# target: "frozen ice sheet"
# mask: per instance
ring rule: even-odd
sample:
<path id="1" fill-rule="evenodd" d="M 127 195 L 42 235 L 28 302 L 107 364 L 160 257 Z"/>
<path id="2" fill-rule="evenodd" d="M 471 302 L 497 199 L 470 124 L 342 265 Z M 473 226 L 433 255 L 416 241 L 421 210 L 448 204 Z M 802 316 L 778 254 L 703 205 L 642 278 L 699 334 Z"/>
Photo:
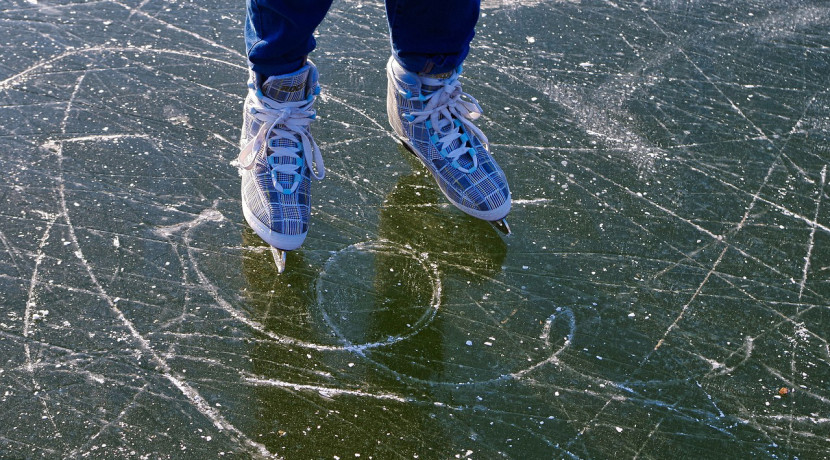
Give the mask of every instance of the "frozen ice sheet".
<path id="1" fill-rule="evenodd" d="M 288 272 L 277 277 L 268 249 L 243 223 L 234 159 L 245 79 L 241 1 L 102 0 L 98 1 L 6 0 L 0 8 L 0 294 L 0 458 L 131 457 L 166 458 L 274 456 L 288 458 L 598 458 L 735 457 L 818 458 L 830 451 L 830 207 L 828 185 L 830 126 L 830 5 L 820 0 L 657 1 L 486 1 L 463 85 L 486 109 L 482 126 L 511 182 L 515 205 L 510 218 L 515 235 L 507 237 L 450 207 L 417 163 L 391 136 L 384 115 L 386 28 L 381 2 L 338 1 L 321 27 L 316 59 L 324 88 L 314 133 L 325 155 L 329 177 L 315 187 L 312 230 L 302 250 L 291 253 Z"/>

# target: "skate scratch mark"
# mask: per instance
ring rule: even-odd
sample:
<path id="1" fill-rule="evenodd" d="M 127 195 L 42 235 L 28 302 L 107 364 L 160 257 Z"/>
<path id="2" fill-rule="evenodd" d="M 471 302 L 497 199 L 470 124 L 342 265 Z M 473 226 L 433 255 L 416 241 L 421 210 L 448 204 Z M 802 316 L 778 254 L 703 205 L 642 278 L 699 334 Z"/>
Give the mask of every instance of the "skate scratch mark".
<path id="1" fill-rule="evenodd" d="M 679 314 L 668 328 L 652 350 L 644 357 L 639 366 L 641 368 L 649 360 L 653 353 L 661 347 L 669 333 L 678 323 L 682 318 L 692 302 L 699 294 L 711 276 L 716 270 L 730 246 L 726 245 L 715 262 L 702 281 L 690 299 L 681 309 Z M 757 201 L 757 198 L 767 183 L 772 173 L 780 160 L 780 156 L 773 163 L 768 170 L 763 182 L 757 191 L 752 201 L 748 206 L 741 220 L 736 227 L 731 233 L 736 234 L 742 230 L 749 216 Z"/>
<path id="2" fill-rule="evenodd" d="M 800 386 L 793 381 L 785 377 L 779 372 L 775 369 L 766 364 L 762 363 L 761 364 L 764 368 L 773 375 L 791 388 L 798 388 L 799 393 L 808 395 L 811 397 L 816 399 L 821 402 L 826 404 L 830 404 L 830 399 L 815 393 L 807 389 Z"/>
<path id="3" fill-rule="evenodd" d="M 386 134 L 386 137 L 396 140 L 398 139 L 396 135 L 391 132 L 388 128 L 372 117 L 363 110 L 356 107 L 347 101 L 327 93 L 322 93 L 321 98 L 324 102 L 329 99 L 355 112 L 370 122 L 377 127 L 379 131 Z"/>
<path id="4" fill-rule="evenodd" d="M 668 334 L 676 325 L 685 313 L 690 304 L 698 295 L 710 277 L 712 273 L 714 273 L 730 246 L 726 245 L 716 261 L 694 293 L 691 299 L 683 306 L 679 315 L 669 327 L 655 346 L 645 357 L 640 364 L 640 368 L 648 361 L 650 357 L 663 343 Z M 730 232 L 733 235 L 739 233 L 745 225 L 748 218 L 755 206 L 763 189 L 765 188 L 774 170 L 777 166 L 780 160 L 780 155 L 773 162 L 753 198 L 737 226 Z"/>
<path id="5" fill-rule="evenodd" d="M 720 86 L 693 61 L 681 46 L 676 49 L 691 66 L 712 86 L 737 114 L 741 116 L 758 134 L 778 152 L 779 156 L 779 160 L 782 158 L 786 159 L 790 165 L 799 171 L 807 182 L 813 183 L 808 174 L 784 153 L 784 149 L 789 141 L 789 136 L 783 147 L 777 146 L 757 124 L 751 120 L 737 104 L 727 95 L 723 91 Z M 669 35 L 651 16 L 645 9 L 644 12 L 645 16 L 666 38 L 671 39 Z"/>
<path id="6" fill-rule="evenodd" d="M 758 192 L 752 195 L 753 202 L 758 201 L 778 210 L 784 215 L 800 220 L 812 227 L 823 232 L 830 234 L 830 227 L 820 223 L 815 219 L 811 219 L 810 217 L 804 216 L 794 212 L 780 204 L 759 196 L 760 190 Z M 706 173 L 698 168 L 690 167 L 691 170 L 703 173 L 710 177 L 714 178 L 726 186 L 742 193 L 749 193 L 735 185 Z M 779 158 L 775 161 L 780 161 L 780 156 Z M 776 162 L 773 166 L 777 166 Z"/>
<path id="7" fill-rule="evenodd" d="M 50 215 L 43 213 L 49 219 L 45 230 L 39 242 L 35 264 L 30 281 L 24 315 L 23 335 L 24 339 L 24 351 L 26 358 L 26 369 L 30 375 L 33 388 L 37 395 L 37 397 L 43 406 L 43 410 L 52 425 L 54 431 L 58 434 L 58 429 L 47 403 L 48 396 L 41 396 L 39 391 L 40 387 L 39 383 L 35 380 L 35 370 L 33 364 L 29 339 L 31 332 L 33 314 L 32 312 L 36 305 L 36 295 L 35 290 L 38 283 L 39 269 L 45 255 L 44 249 L 50 236 L 51 230 L 59 215 Z"/>
<path id="8" fill-rule="evenodd" d="M 52 147 L 56 146 L 58 142 L 76 142 L 99 141 L 108 141 L 134 138 L 149 139 L 151 136 L 144 134 L 134 134 L 127 133 L 123 134 L 97 135 L 91 135 L 67 138 L 47 141 L 43 146 Z"/>
<path id="9" fill-rule="evenodd" d="M 323 397 L 330 398 L 343 395 L 352 396 L 365 397 L 383 400 L 390 400 L 404 403 L 411 402 L 412 398 L 407 398 L 388 393 L 370 393 L 358 390 L 353 390 L 336 388 L 307 384 L 300 384 L 259 377 L 247 373 L 242 380 L 246 383 L 255 386 L 268 386 L 284 388 L 288 388 L 300 391 L 311 391 L 319 393 Z"/>
<path id="10" fill-rule="evenodd" d="M 18 260 L 20 253 L 10 245 L 8 240 L 5 235 L 1 230 L 0 232 L 0 242 L 2 242 L 17 272 L 20 279 L 22 279 L 23 275 L 23 271 Z M 18 253 L 16 258 L 15 253 Z"/>
<path id="11" fill-rule="evenodd" d="M 509 374 L 510 378 L 518 380 L 527 374 L 544 365 L 550 363 L 558 362 L 558 356 L 564 351 L 569 348 L 575 339 L 576 325 L 575 318 L 573 312 L 569 309 L 562 309 L 559 315 L 567 317 L 569 330 L 568 334 L 564 339 L 562 346 L 550 355 L 547 359 L 540 361 L 529 367 L 519 371 Z M 552 325 L 557 318 L 557 314 L 552 314 L 546 321 L 540 337 L 544 342 L 545 346 L 550 350 L 550 332 Z"/>
<path id="12" fill-rule="evenodd" d="M 545 322 L 542 333 L 538 338 L 542 339 L 547 347 L 550 347 L 550 333 L 551 327 L 556 318 L 556 314 L 552 314 Z M 574 338 L 570 336 L 568 338 L 568 342 L 571 342 Z M 570 316 L 573 323 L 573 316 L 571 312 Z M 571 324 L 573 325 L 575 330 L 575 324 Z"/>
<path id="13" fill-rule="evenodd" d="M 531 199 L 512 199 L 513 204 L 522 205 L 532 205 L 552 203 L 560 202 L 560 200 L 553 199 L 549 198 L 535 198 Z"/>
<path id="14" fill-rule="evenodd" d="M 781 415 L 761 415 L 756 417 L 760 419 L 766 419 L 780 421 L 792 421 L 799 422 L 807 424 L 830 424 L 830 418 L 826 417 L 812 416 L 803 416 Z"/>
<path id="15" fill-rule="evenodd" d="M 795 328 L 794 333 L 795 337 L 792 338 L 792 348 L 790 354 L 790 369 L 792 382 L 795 382 L 796 378 L 796 360 L 799 347 L 799 330 Z M 791 440 L 793 432 L 793 422 L 791 418 L 788 424 L 788 427 L 786 439 L 786 444 L 787 448 L 791 448 Z M 795 414 L 797 400 L 790 401 L 789 408 L 790 415 L 792 418 Z"/>
<path id="16" fill-rule="evenodd" d="M 42 68 L 48 68 L 56 62 L 68 57 L 83 55 L 94 55 L 100 53 L 128 52 L 162 54 L 166 54 L 188 58 L 194 58 L 194 54 L 181 51 L 168 49 L 157 49 L 149 47 L 138 47 L 134 46 L 118 47 L 95 46 L 88 48 L 69 50 L 42 61 L 18 73 L 0 81 L 0 90 L 8 90 L 32 76 L 35 71 Z M 231 62 L 207 56 L 197 56 L 199 60 L 208 61 L 223 64 L 234 68 L 243 69 L 248 68 L 235 62 Z"/>
<path id="17" fill-rule="evenodd" d="M 44 249 L 50 236 L 51 229 L 59 216 L 58 214 L 54 214 L 40 213 L 48 218 L 47 224 L 43 234 L 40 239 L 35 259 L 35 264 L 29 285 L 26 305 L 25 306 L 23 330 L 23 336 L 28 338 L 31 334 L 32 318 L 32 311 L 37 303 L 35 290 L 38 283 L 39 269 L 45 255 Z M 26 347 L 28 351 L 28 343 Z"/>
<path id="18" fill-rule="evenodd" d="M 323 92 L 320 97 L 322 101 L 332 100 L 351 111 L 356 113 L 367 120 L 378 129 L 379 135 L 397 141 L 397 137 L 392 132 L 363 110 L 334 95 L 329 94 L 329 92 Z M 339 177 L 353 184 L 360 195 L 361 199 L 365 202 L 369 201 L 363 193 L 363 189 L 367 189 L 376 196 L 384 197 L 387 193 L 375 187 L 369 188 L 370 183 L 364 182 L 362 184 L 358 183 L 357 179 L 345 174 L 335 174 L 336 177 Z M 365 140 L 363 135 L 360 140 Z"/>
<path id="19" fill-rule="evenodd" d="M 239 147 L 238 143 L 231 141 L 217 133 L 212 133 L 213 136 L 218 139 L 230 145 L 231 146 L 238 148 Z"/>
<path id="20" fill-rule="evenodd" d="M 714 234 L 714 233 L 690 220 L 679 215 L 675 212 L 646 197 L 645 195 L 635 192 L 625 185 L 618 183 L 601 174 L 600 174 L 585 166 L 580 165 L 581 168 L 588 172 L 597 176 L 619 188 L 635 198 L 645 202 L 676 219 L 683 222 L 708 236 L 714 240 L 721 241 L 723 236 Z M 566 176 L 567 180 L 572 184 L 578 185 L 574 179 Z"/>
<path id="21" fill-rule="evenodd" d="M 597 148 L 577 147 L 565 147 L 545 146 L 527 145 L 513 144 L 491 143 L 490 145 L 494 147 L 533 151 L 548 152 L 556 151 L 582 153 L 597 153 Z"/>
<path id="22" fill-rule="evenodd" d="M 130 8 L 130 12 L 125 22 L 129 22 L 132 18 L 132 17 L 143 9 L 150 1 L 151 0 L 142 0 L 142 2 L 134 8 Z"/>
<path id="23" fill-rule="evenodd" d="M 718 412 L 718 418 L 722 418 L 726 416 L 725 415 L 723 411 L 719 408 L 717 404 L 713 399 L 710 393 L 706 391 L 703 387 L 699 382 L 695 381 L 695 385 L 705 394 L 712 405 Z"/>
<path id="24" fill-rule="evenodd" d="M 728 187 L 743 194 L 751 195 L 752 199 L 769 205 L 775 207 L 776 204 L 758 196 L 758 193 L 752 194 L 722 179 L 719 175 L 715 175 L 694 166 L 688 165 L 691 170 L 699 173 L 708 178 L 715 180 Z M 778 266 L 776 267 L 736 246 L 731 247 L 742 255 L 741 256 L 746 258 L 762 266 L 773 273 L 783 276 L 785 275 Z M 814 221 L 810 221 L 806 219 L 812 226 L 821 229 L 821 225 Z M 782 212 L 787 215 L 794 216 L 794 214 L 788 211 L 783 211 L 782 207 Z M 812 292 L 809 288 L 804 288 Z"/>
<path id="25" fill-rule="evenodd" d="M 316 286 L 317 300 L 323 319 L 332 330 L 337 338 L 344 344 L 343 349 L 356 352 L 365 357 L 363 351 L 369 349 L 390 345 L 406 340 L 418 334 L 432 322 L 437 314 L 441 304 L 442 283 L 437 265 L 429 263 L 425 254 L 419 254 L 407 245 L 402 247 L 387 240 L 377 240 L 354 244 L 332 255 L 324 266 Z M 353 251 L 372 251 L 379 252 L 384 251 L 391 254 L 397 254 L 411 258 L 420 264 L 426 273 L 430 276 L 432 283 L 432 295 L 429 306 L 425 308 L 424 314 L 412 325 L 412 330 L 405 334 L 390 337 L 384 341 L 359 344 L 354 344 L 341 333 L 321 304 L 325 297 L 322 283 L 325 273 L 332 270 L 332 266 L 338 255 Z"/>
<path id="26" fill-rule="evenodd" d="M 814 243 L 814 241 L 817 225 L 812 225 L 807 247 L 807 253 L 804 259 L 805 261 L 802 272 L 802 278 L 800 283 L 798 300 L 801 300 L 804 289 L 807 279 Z M 826 182 L 827 165 L 824 165 L 821 172 L 821 179 L 818 191 L 818 197 L 816 201 L 816 207 L 813 221 L 817 223 L 819 216 L 819 211 L 823 195 Z"/>
<path id="27" fill-rule="evenodd" d="M 692 254 L 703 249 L 703 248 L 697 250 L 691 254 L 687 254 L 668 241 L 662 241 L 666 244 L 674 251 L 680 255 L 682 259 L 675 262 L 664 270 L 668 270 L 679 265 L 684 261 L 688 261 L 703 269 L 703 265 L 691 258 Z M 602 198 L 594 192 L 586 187 L 582 184 L 569 177 L 564 177 L 568 182 L 594 197 L 598 202 L 602 202 Z M 627 221 L 644 232 L 655 237 L 654 233 L 640 223 L 625 215 Z M 778 273 L 775 268 L 742 251 L 741 249 L 732 247 L 743 255 L 763 265 L 772 271 Z M 716 238 L 709 243 L 704 248 L 708 247 L 719 242 L 728 243 L 717 235 L 708 232 L 710 236 L 714 235 Z M 610 205 L 606 204 L 609 209 L 619 214 L 620 210 Z M 687 219 L 681 219 L 681 220 L 695 227 L 695 224 Z M 609 182 L 622 189 L 622 186 L 609 180 Z M 599 174 L 598 177 L 608 180 L 608 179 Z M 705 233 L 707 229 L 702 229 Z M 580 164 L 579 167 L 584 167 Z"/>
<path id="28" fill-rule="evenodd" d="M 633 457 L 633 460 L 637 460 L 645 447 L 650 441 L 653 436 L 657 431 L 662 423 L 665 419 L 665 416 L 658 421 L 649 433 L 638 450 Z"/>
<path id="29" fill-rule="evenodd" d="M 724 363 L 719 363 L 714 361 L 710 361 L 710 365 L 712 365 L 712 370 L 703 377 L 707 378 L 713 375 L 717 376 L 721 375 L 725 375 L 730 373 L 747 362 L 751 356 L 753 351 L 755 338 L 749 336 L 745 336 L 744 345 L 731 353 L 723 359 Z M 727 360 L 742 350 L 744 350 L 744 354 L 740 362 L 733 366 L 729 367 L 724 364 Z"/>
<path id="30" fill-rule="evenodd" d="M 768 170 L 761 185 L 755 193 L 740 222 L 730 233 L 734 235 L 742 230 L 755 204 L 761 199 L 760 194 L 769 181 L 772 173 L 779 163 L 783 155 L 783 151 L 769 139 L 767 135 L 741 111 L 699 67 L 689 57 L 682 48 L 677 49 L 684 57 L 709 83 L 713 85 L 716 89 L 730 104 L 760 135 L 764 139 L 778 151 L 778 155 Z M 682 318 L 691 303 L 695 299 L 719 264 L 730 246 L 727 244 L 712 267 L 707 273 L 703 281 L 698 287 L 692 297 L 681 309 L 680 313 L 658 341 L 654 348 L 648 352 L 640 363 L 638 369 L 642 368 L 652 355 L 664 342 L 667 336 Z M 604 411 L 610 404 L 613 398 L 609 398 L 603 406 L 588 423 L 584 425 L 575 438 L 569 442 L 569 446 L 591 428 L 592 424 Z M 667 38 L 671 38 L 657 22 L 653 20 L 649 14 L 645 12 L 647 19 Z M 670 212 L 670 214 L 696 227 L 697 225 Z M 714 236 L 709 230 L 699 228 L 711 236 Z M 617 186 L 631 193 L 628 188 L 621 185 Z M 727 240 L 715 235 L 716 240 Z"/>
<path id="31" fill-rule="evenodd" d="M 218 222 L 224 219 L 224 216 L 217 210 L 213 208 L 203 210 L 194 220 L 180 223 L 155 229 L 155 233 L 163 237 L 169 237 L 175 233 L 184 230 L 191 230 L 205 222 Z M 214 207 L 216 204 L 214 201 Z"/>
<path id="32" fill-rule="evenodd" d="M 218 287 L 213 284 L 201 270 L 197 261 L 197 257 L 190 243 L 190 231 L 196 227 L 195 222 L 202 223 L 224 218 L 221 213 L 213 209 L 206 209 L 193 221 L 157 229 L 160 234 L 172 235 L 173 232 L 186 229 L 183 233 L 183 242 L 188 254 L 190 262 L 202 288 L 217 302 L 218 306 L 236 320 L 256 331 L 281 344 L 294 345 L 317 350 L 339 350 L 343 347 L 319 345 L 302 341 L 289 337 L 276 334 L 268 330 L 256 321 L 252 320 L 232 305 L 221 296 Z"/>
<path id="33" fill-rule="evenodd" d="M 362 348 L 354 348 L 354 352 L 378 368 L 392 375 L 401 380 L 405 380 L 433 387 L 472 387 L 499 384 L 511 380 L 521 381 L 522 377 L 546 364 L 558 362 L 558 356 L 572 344 L 576 329 L 575 318 L 571 309 L 563 309 L 560 315 L 568 318 L 569 333 L 564 339 L 562 346 L 547 357 L 521 370 L 487 379 L 479 380 L 453 381 L 442 381 L 428 380 L 397 372 L 386 365 L 369 357 Z M 549 336 L 552 323 L 558 318 L 555 314 L 549 317 L 542 332 L 541 336 Z M 603 382 L 609 385 L 620 387 L 616 383 L 608 381 Z M 550 345 L 547 339 L 545 344 Z"/>
<path id="34" fill-rule="evenodd" d="M 679 314 L 666 330 L 663 335 L 658 341 L 651 352 L 647 354 L 643 362 L 647 362 L 652 353 L 661 347 L 669 333 L 674 329 L 685 314 L 689 307 L 699 294 L 708 281 L 710 277 L 717 269 L 729 247 L 730 246 L 725 246 L 715 262 L 695 291 L 692 296 L 682 308 Z"/>
<path id="35" fill-rule="evenodd" d="M 498 71 L 518 83 L 529 86 L 539 91 L 568 111 L 587 134 L 598 138 L 604 142 L 609 149 L 627 153 L 639 168 L 653 169 L 656 159 L 664 155 L 665 151 L 628 127 L 622 120 L 630 118 L 629 112 L 624 109 L 624 102 L 634 94 L 663 80 L 663 76 L 653 75 L 646 72 L 651 67 L 657 67 L 670 59 L 677 50 L 671 49 L 664 49 L 655 54 L 650 62 L 645 62 L 623 73 L 618 74 L 608 83 L 597 88 L 592 95 L 587 95 L 579 88 L 566 88 L 550 83 L 543 78 L 535 77 L 520 79 L 506 67 Z M 596 151 L 596 149 L 576 148 L 543 148 L 536 149 L 547 151 Z M 523 149 L 534 149 L 529 146 L 517 146 Z"/>
<path id="36" fill-rule="evenodd" d="M 194 32 L 176 26 L 138 9 L 144 6 L 144 2 L 137 8 L 133 8 L 120 2 L 113 0 L 113 3 L 126 9 L 131 12 L 127 20 L 135 14 L 157 22 L 164 25 L 167 28 L 190 36 L 229 53 L 236 57 L 243 57 L 238 51 L 220 44 Z"/>
<path id="37" fill-rule="evenodd" d="M 775 41 L 787 32 L 791 32 L 799 28 L 804 28 L 816 24 L 822 24 L 830 10 L 823 8 L 808 7 L 797 9 L 782 16 L 784 19 L 778 16 L 773 16 L 769 19 L 762 19 L 753 23 L 739 25 L 739 30 L 743 32 L 749 32 L 765 42 Z M 780 148 L 772 142 L 764 132 L 721 90 L 721 85 L 728 85 L 724 82 L 715 82 L 689 57 L 684 48 L 686 44 L 696 42 L 698 38 L 707 39 L 711 37 L 699 35 L 693 38 L 687 36 L 680 44 L 655 60 L 656 64 L 662 64 L 667 58 L 676 53 L 683 56 L 709 84 L 713 86 L 716 90 L 742 118 L 748 122 L 759 135 L 757 139 L 761 139 L 769 143 L 793 167 L 801 173 L 808 182 L 813 183 L 805 171 L 795 163 L 783 151 L 784 147 Z M 652 18 L 644 4 L 639 2 L 640 9 L 651 24 L 671 42 L 673 38 Z M 718 36 L 731 35 L 736 31 L 730 30 L 717 34 Z M 637 82 L 635 81 L 631 88 L 636 88 Z M 784 146 L 790 141 L 788 136 Z M 623 84 L 623 89 L 629 86 Z M 642 73 L 638 71 L 634 75 Z"/>
<path id="38" fill-rule="evenodd" d="M 176 322 L 178 331 L 181 332 L 182 327 L 190 305 L 192 297 L 192 289 L 185 289 L 184 298 L 182 302 L 182 307 L 178 317 L 171 320 L 167 323 Z M 188 272 L 185 259 L 179 250 L 178 245 L 172 244 L 173 251 L 181 268 L 181 280 L 182 286 L 188 286 Z M 168 350 L 166 356 L 174 358 L 174 352 L 176 349 L 177 342 L 171 341 L 168 347 Z M 166 325 L 162 327 L 166 329 Z"/>
<path id="39" fill-rule="evenodd" d="M 179 376 L 175 374 L 164 359 L 153 348 L 118 307 L 114 299 L 112 299 L 100 283 L 91 266 L 84 256 L 83 251 L 74 229 L 67 207 L 63 169 L 63 144 L 58 144 L 56 153 L 58 172 L 57 180 L 61 215 L 66 222 L 71 242 L 76 250 L 75 255 L 80 261 L 92 283 L 113 312 L 146 354 L 157 364 L 162 375 L 186 396 L 195 409 L 210 420 L 219 431 L 226 432 L 230 438 L 260 455 L 266 457 L 272 456 L 265 446 L 250 439 L 237 428 L 225 420 L 223 416 L 218 412 L 192 387 Z M 75 99 L 86 74 L 85 72 L 79 78 L 67 104 L 61 128 L 61 134 L 66 135 L 67 122 Z"/>
<path id="40" fill-rule="evenodd" d="M 109 421 L 102 426 L 97 433 L 88 438 L 87 442 L 81 446 L 74 449 L 69 453 L 68 458 L 77 458 L 80 454 L 81 451 L 83 451 L 101 435 L 107 431 L 110 428 L 119 424 L 124 418 L 130 409 L 136 405 L 136 402 L 140 396 L 144 394 L 149 386 L 149 383 L 144 383 L 144 385 L 136 392 L 131 400 L 119 413 L 114 419 Z"/>
<path id="41" fill-rule="evenodd" d="M 49 221 L 42 237 L 39 242 L 35 264 L 28 292 L 28 296 L 25 309 L 23 334 L 24 338 L 28 339 L 30 335 L 31 322 L 33 317 L 32 312 L 36 304 L 35 290 L 38 283 L 38 275 L 40 266 L 45 256 L 44 250 L 50 235 L 51 230 L 58 217 L 63 217 L 68 221 L 68 216 L 64 200 L 61 213 L 50 216 L 46 215 Z M 62 134 L 66 132 L 66 127 L 70 111 L 86 73 L 83 73 L 78 79 L 71 95 L 67 103 L 63 118 L 60 126 Z M 24 344 L 24 350 L 26 357 L 26 361 L 27 369 L 31 376 L 34 390 L 39 390 L 39 385 L 35 379 L 32 364 L 31 349 L 28 340 Z M 38 398 L 44 406 L 44 411 L 52 424 L 54 432 L 59 435 L 60 433 L 48 407 L 46 400 L 48 396 L 41 397 L 39 394 Z M 62 170 L 59 159 L 59 173 L 58 183 L 62 185 Z"/>

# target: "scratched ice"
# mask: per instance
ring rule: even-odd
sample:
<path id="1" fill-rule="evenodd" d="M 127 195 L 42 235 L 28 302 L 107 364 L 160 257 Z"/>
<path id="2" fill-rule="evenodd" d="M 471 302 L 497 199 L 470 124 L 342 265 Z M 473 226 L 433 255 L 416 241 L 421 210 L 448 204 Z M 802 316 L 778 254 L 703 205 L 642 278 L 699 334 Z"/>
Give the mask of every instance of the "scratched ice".
<path id="1" fill-rule="evenodd" d="M 482 102 L 486 113 L 482 125 L 510 179 L 515 201 L 509 238 L 450 207 L 418 164 L 389 134 L 384 109 L 387 38 L 382 2 L 338 1 L 321 27 L 316 58 L 325 88 L 314 133 L 323 151 L 329 176 L 315 187 L 313 226 L 304 249 L 291 253 L 287 273 L 277 276 L 266 247 L 243 222 L 234 167 L 245 77 L 241 1 L 69 0 L 6 0 L 0 7 L 0 317 L 0 458 L 197 458 L 274 456 L 288 458 L 575 458 L 734 457 L 818 458 L 830 451 L 830 186 L 830 6 L 824 0 L 650 1 L 485 1 L 474 49 L 466 64 L 464 89 Z"/>

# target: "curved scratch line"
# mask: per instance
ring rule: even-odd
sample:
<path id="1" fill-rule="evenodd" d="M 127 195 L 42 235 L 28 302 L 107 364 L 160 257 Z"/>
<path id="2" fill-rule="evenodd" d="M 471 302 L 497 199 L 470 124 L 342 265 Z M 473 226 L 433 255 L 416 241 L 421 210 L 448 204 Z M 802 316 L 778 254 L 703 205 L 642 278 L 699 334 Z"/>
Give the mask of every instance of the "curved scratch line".
<path id="1" fill-rule="evenodd" d="M 218 288 L 214 285 L 200 269 L 192 248 L 189 244 L 190 240 L 189 233 L 197 226 L 206 221 L 217 221 L 225 218 L 221 213 L 212 208 L 205 210 L 192 221 L 185 222 L 157 229 L 158 234 L 167 237 L 178 231 L 185 230 L 183 234 L 188 252 L 194 271 L 197 275 L 201 284 L 220 306 L 224 310 L 234 318 L 256 331 L 282 344 L 292 345 L 319 351 L 353 351 L 357 349 L 363 349 L 374 348 L 389 345 L 400 340 L 377 342 L 358 345 L 323 345 L 304 341 L 287 336 L 277 334 L 264 328 L 260 323 L 249 318 L 220 296 Z M 437 289 L 433 294 L 433 300 L 431 304 L 433 311 L 440 305 L 440 280 Z"/>
<path id="2" fill-rule="evenodd" d="M 85 269 L 90 280 L 109 306 L 140 346 L 152 359 L 159 366 L 163 376 L 182 392 L 196 409 L 210 420 L 218 430 L 228 432 L 231 438 L 251 448 L 260 455 L 266 457 L 272 456 L 265 446 L 252 440 L 228 421 L 218 412 L 205 401 L 198 391 L 173 373 L 166 361 L 154 350 L 148 340 L 142 336 L 132 323 L 122 312 L 97 279 L 89 263 L 85 258 L 80 244 L 73 227 L 66 203 L 63 169 L 63 145 L 59 144 L 56 154 L 58 170 L 57 181 L 62 216 L 66 222 L 71 241 L 76 250 L 75 254 Z M 67 104 L 66 113 L 61 128 L 61 133 L 66 134 L 66 121 L 71 110 L 74 99 L 78 92 L 85 75 L 82 73 Z"/>
<path id="3" fill-rule="evenodd" d="M 363 350 L 355 350 L 356 353 L 379 368 L 393 375 L 402 380 L 406 380 L 434 387 L 444 386 L 461 387 L 468 387 L 497 384 L 509 380 L 517 380 L 529 373 L 546 364 L 556 362 L 559 355 L 573 343 L 576 327 L 575 318 L 571 309 L 565 309 L 562 313 L 568 317 L 570 330 L 562 346 L 546 358 L 539 361 L 524 369 L 492 378 L 483 380 L 458 382 L 442 381 L 431 381 L 400 373 L 381 363 L 368 357 Z M 608 382 L 615 386 L 619 386 L 613 382 Z M 554 314 L 550 318 L 556 319 Z"/>
<path id="4" fill-rule="evenodd" d="M 356 351 L 386 346 L 405 340 L 419 333 L 430 324 L 437 314 L 441 304 L 442 284 L 437 265 L 429 264 L 424 256 L 417 253 L 408 246 L 401 247 L 385 239 L 375 241 L 367 241 L 355 244 L 341 250 L 331 256 L 325 264 L 321 275 L 329 271 L 333 262 L 338 255 L 348 250 L 379 249 L 395 252 L 410 257 L 420 264 L 429 275 L 432 280 L 433 291 L 430 304 L 408 333 L 392 337 L 384 341 L 356 344 L 347 339 L 333 323 L 325 310 L 319 305 L 324 296 L 321 284 L 323 277 L 319 277 L 316 284 L 317 302 L 325 321 L 335 334 L 345 345 L 345 349 Z"/>
<path id="5" fill-rule="evenodd" d="M 201 270 L 193 248 L 190 244 L 190 231 L 198 225 L 205 221 L 224 218 L 219 212 L 212 208 L 204 211 L 192 221 L 158 229 L 159 234 L 168 237 L 175 231 L 186 230 L 182 233 L 189 260 L 200 284 L 217 303 L 219 307 L 236 320 L 256 331 L 281 344 L 290 345 L 321 351 L 344 351 L 347 347 L 323 345 L 302 341 L 288 336 L 280 335 L 268 330 L 261 324 L 249 318 L 221 296 L 218 289 Z M 206 214 L 212 215 L 212 218 L 202 217 Z"/>
<path id="6" fill-rule="evenodd" d="M 256 331 L 281 344 L 295 346 L 320 351 L 336 351 L 357 352 L 361 354 L 362 350 L 387 346 L 398 342 L 409 336 L 398 337 L 393 340 L 363 344 L 325 345 L 304 341 L 288 336 L 277 334 L 267 329 L 263 325 L 244 314 L 221 296 L 218 289 L 201 270 L 192 246 L 190 244 L 189 232 L 205 221 L 214 221 L 225 218 L 219 212 L 212 208 L 204 211 L 192 221 L 161 228 L 156 231 L 160 234 L 167 237 L 176 231 L 184 230 L 183 235 L 190 261 L 201 285 L 223 310 L 236 320 Z M 427 316 L 434 315 L 440 305 L 440 294 L 441 290 L 440 280 L 436 283 L 437 287 L 433 294 L 433 298 Z M 363 242 L 353 246 L 367 244 Z"/>
<path id="7" fill-rule="evenodd" d="M 552 363 L 558 361 L 558 356 L 572 344 L 575 338 L 576 326 L 575 317 L 573 313 L 570 309 L 564 309 L 561 313 L 568 317 L 568 323 L 570 328 L 569 332 L 564 341 L 563 345 L 546 359 L 539 362 L 523 370 L 509 374 L 512 379 L 518 379 L 528 373 L 548 363 Z M 542 335 L 546 346 L 550 347 L 549 336 L 552 324 L 557 319 L 557 315 L 554 314 L 549 317 L 544 326 Z"/>
<path id="8" fill-rule="evenodd" d="M 98 431 L 92 436 L 87 438 L 87 442 L 84 444 L 72 450 L 67 457 L 72 458 L 76 458 L 80 455 L 80 451 L 82 451 L 94 442 L 99 437 L 109 429 L 122 421 L 127 413 L 136 403 L 139 397 L 145 393 L 150 384 L 146 381 L 143 386 L 134 395 L 130 402 L 125 405 L 124 407 L 115 418 L 103 424 Z"/>

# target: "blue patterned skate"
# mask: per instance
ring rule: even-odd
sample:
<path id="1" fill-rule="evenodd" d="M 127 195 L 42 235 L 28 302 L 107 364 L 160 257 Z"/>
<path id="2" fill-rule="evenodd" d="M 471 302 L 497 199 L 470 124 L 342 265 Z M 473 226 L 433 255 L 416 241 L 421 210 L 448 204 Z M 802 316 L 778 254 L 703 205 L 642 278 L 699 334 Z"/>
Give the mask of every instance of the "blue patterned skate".
<path id="1" fill-rule="evenodd" d="M 402 141 L 424 164 L 436 180 L 441 190 L 451 203 L 471 216 L 488 221 L 505 233 L 511 233 L 505 219 L 511 208 L 511 197 L 505 176 L 490 154 L 487 138 L 473 123 L 481 114 L 481 108 L 473 97 L 462 92 L 458 79 L 461 67 L 445 75 L 425 76 L 409 72 L 402 68 L 394 58 L 390 58 L 387 67 L 388 86 L 387 109 L 390 124 Z"/>
<path id="2" fill-rule="evenodd" d="M 246 221 L 261 238 L 273 247 L 274 258 L 280 273 L 285 267 L 285 251 L 297 249 L 305 240 L 309 227 L 311 178 L 323 179 L 325 172 L 322 156 L 309 131 L 309 126 L 315 117 L 313 103 L 319 91 L 317 70 L 313 63 L 308 62 L 303 68 L 293 73 L 269 78 L 259 86 L 253 72 L 249 81 L 249 92 L 244 105 L 243 124 L 240 143 L 241 149 L 237 162 L 241 176 L 242 207 Z"/>

